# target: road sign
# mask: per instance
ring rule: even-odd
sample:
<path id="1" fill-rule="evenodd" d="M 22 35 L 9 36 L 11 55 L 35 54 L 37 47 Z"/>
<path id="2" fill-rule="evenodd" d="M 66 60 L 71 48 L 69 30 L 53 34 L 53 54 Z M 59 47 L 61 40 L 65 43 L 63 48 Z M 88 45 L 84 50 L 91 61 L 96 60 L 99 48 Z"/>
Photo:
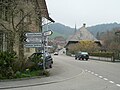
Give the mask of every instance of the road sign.
<path id="1" fill-rule="evenodd" d="M 42 38 L 34 37 L 35 38 L 29 37 L 25 40 L 25 41 L 29 43 L 35 43 L 36 42 L 37 43 L 42 42 Z"/>
<path id="2" fill-rule="evenodd" d="M 43 32 L 44 36 L 49 36 L 53 34 L 54 33 L 50 30 L 46 31 Z"/>
<path id="3" fill-rule="evenodd" d="M 28 37 L 42 37 L 42 33 L 25 33 L 25 36 Z"/>
<path id="4" fill-rule="evenodd" d="M 41 47 L 43 45 L 39 44 L 25 44 L 24 47 L 33 48 Z"/>

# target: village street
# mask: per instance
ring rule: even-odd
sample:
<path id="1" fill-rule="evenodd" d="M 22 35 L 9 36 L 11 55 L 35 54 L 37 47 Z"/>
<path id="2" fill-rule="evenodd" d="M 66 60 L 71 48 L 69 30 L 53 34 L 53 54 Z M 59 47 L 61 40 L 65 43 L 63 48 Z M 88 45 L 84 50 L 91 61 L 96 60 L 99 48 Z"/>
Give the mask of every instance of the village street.
<path id="1" fill-rule="evenodd" d="M 3 89 L 8 90 L 119 90 L 120 88 L 120 67 L 120 63 L 116 63 L 99 61 L 91 60 L 87 61 L 83 61 L 75 60 L 74 57 L 72 57 L 61 55 L 55 56 L 53 56 L 54 60 L 53 68 L 49 70 L 51 75 L 48 77 L 39 78 L 27 80 L 14 81 L 4 82 L 0 82 L 0 89 L 3 90 Z"/>

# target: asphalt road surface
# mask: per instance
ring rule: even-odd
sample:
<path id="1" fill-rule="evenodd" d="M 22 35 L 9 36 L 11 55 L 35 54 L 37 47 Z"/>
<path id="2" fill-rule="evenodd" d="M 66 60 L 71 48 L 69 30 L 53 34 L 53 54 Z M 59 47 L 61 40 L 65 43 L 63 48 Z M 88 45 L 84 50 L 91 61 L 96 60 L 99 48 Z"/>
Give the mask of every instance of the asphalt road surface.
<path id="1" fill-rule="evenodd" d="M 3 90 L 120 90 L 120 64 L 119 62 L 115 63 L 109 62 L 100 61 L 92 60 L 85 61 L 75 60 L 74 57 L 65 56 L 63 55 L 59 55 L 57 56 L 53 55 L 54 62 L 53 67 L 53 68 L 49 70 L 51 75 L 49 77 L 45 77 L 41 78 L 27 80 L 15 81 L 4 82 L 0 82 L 0 89 Z"/>

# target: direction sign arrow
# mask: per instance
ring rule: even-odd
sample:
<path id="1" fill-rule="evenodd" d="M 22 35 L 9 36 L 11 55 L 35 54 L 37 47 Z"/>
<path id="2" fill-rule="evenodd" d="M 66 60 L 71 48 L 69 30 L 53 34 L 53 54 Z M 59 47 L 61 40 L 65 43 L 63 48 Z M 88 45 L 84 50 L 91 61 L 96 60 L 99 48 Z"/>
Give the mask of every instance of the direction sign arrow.
<path id="1" fill-rule="evenodd" d="M 30 43 L 35 42 L 42 42 L 42 39 L 40 38 L 35 37 L 37 38 L 34 37 L 34 38 L 31 37 L 30 39 L 30 37 L 26 39 L 26 42 L 30 42 L 28 43 L 32 42 Z"/>
<path id="2" fill-rule="evenodd" d="M 50 30 L 46 31 L 43 32 L 44 36 L 49 36 L 53 34 L 54 33 Z"/>
<path id="3" fill-rule="evenodd" d="M 25 36 L 28 37 L 42 37 L 42 33 L 25 33 Z"/>
<path id="4" fill-rule="evenodd" d="M 41 44 L 25 44 L 24 47 L 33 48 L 41 47 Z"/>

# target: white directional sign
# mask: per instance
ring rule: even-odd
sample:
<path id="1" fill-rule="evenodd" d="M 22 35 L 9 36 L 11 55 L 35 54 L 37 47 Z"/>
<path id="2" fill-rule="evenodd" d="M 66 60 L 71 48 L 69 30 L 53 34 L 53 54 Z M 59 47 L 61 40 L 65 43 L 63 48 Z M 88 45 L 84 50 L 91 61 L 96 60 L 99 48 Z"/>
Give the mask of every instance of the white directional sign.
<path id="1" fill-rule="evenodd" d="M 50 30 L 47 31 L 45 31 L 42 33 L 38 32 L 40 33 L 26 33 L 24 34 L 26 37 L 24 41 L 25 41 L 24 47 L 33 48 L 42 47 L 43 49 L 43 45 L 44 47 L 47 42 L 44 40 L 46 40 L 46 36 L 48 36 L 52 35 L 53 32 Z"/>
<path id="2" fill-rule="evenodd" d="M 44 36 L 48 36 L 52 35 L 53 32 L 50 30 L 44 32 Z"/>
<path id="3" fill-rule="evenodd" d="M 24 47 L 33 48 L 37 47 L 41 47 L 41 44 L 25 44 Z"/>
<path id="4" fill-rule="evenodd" d="M 37 38 L 30 38 L 30 37 L 26 39 L 26 42 L 31 43 L 33 43 L 38 42 L 36 43 L 42 42 L 42 39 L 40 38 L 35 37 Z"/>
<path id="5" fill-rule="evenodd" d="M 25 33 L 25 36 L 28 37 L 42 37 L 42 33 Z"/>

